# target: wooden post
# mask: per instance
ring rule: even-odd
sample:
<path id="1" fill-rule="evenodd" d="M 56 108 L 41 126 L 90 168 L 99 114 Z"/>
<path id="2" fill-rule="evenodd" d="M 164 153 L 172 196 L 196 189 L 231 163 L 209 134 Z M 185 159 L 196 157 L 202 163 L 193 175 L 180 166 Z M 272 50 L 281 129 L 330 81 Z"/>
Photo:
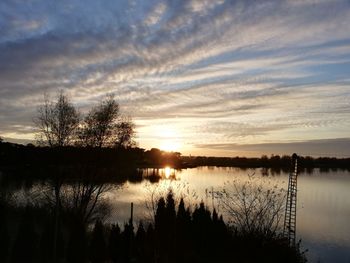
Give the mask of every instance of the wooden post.
<path id="1" fill-rule="evenodd" d="M 131 202 L 131 209 L 130 222 L 131 226 L 133 223 L 133 202 Z"/>
<path id="2" fill-rule="evenodd" d="M 213 186 L 211 191 L 212 195 L 212 210 L 214 210 L 214 190 Z"/>

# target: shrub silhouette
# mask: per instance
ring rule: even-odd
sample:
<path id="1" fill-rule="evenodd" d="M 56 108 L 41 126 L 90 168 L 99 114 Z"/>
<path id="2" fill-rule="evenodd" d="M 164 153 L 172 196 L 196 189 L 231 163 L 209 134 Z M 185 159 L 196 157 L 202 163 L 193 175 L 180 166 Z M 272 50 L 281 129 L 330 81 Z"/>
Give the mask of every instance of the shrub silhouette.
<path id="1" fill-rule="evenodd" d="M 38 235 L 35 228 L 36 228 L 32 215 L 30 212 L 30 207 L 27 207 L 25 211 L 19 224 L 17 236 L 14 242 L 12 250 L 11 262 L 16 263 L 29 262 L 27 263 L 33 262 L 33 263 L 38 261 Z"/>
<path id="2" fill-rule="evenodd" d="M 121 241 L 122 243 L 120 229 L 117 223 L 115 226 L 114 223 L 111 227 L 109 235 L 108 247 L 109 257 L 111 260 L 111 261 L 115 263 L 120 261 L 121 256 L 120 250 L 121 248 Z"/>
<path id="3" fill-rule="evenodd" d="M 218 214 L 216 210 L 210 211 L 203 202 L 193 208 L 193 212 L 181 198 L 177 206 L 173 192 L 169 192 L 165 198 L 163 197 L 158 200 L 154 223 L 150 223 L 146 228 L 141 221 L 135 230 L 132 221 L 125 223 L 122 231 L 117 224 L 109 226 L 97 219 L 93 227 L 89 226 L 78 217 L 64 216 L 60 222 L 60 231 L 58 237 L 56 258 L 54 258 L 53 248 L 54 212 L 49 212 L 44 219 L 36 223 L 33 219 L 34 212 L 28 208 L 24 211 L 22 219 L 19 223 L 17 236 L 12 246 L 10 262 L 101 262 L 140 262 L 151 263 L 192 262 L 196 263 L 223 262 L 305 262 L 305 257 L 298 247 L 290 247 L 284 238 L 277 235 L 273 236 L 250 235 L 236 227 L 229 226 L 224 221 L 222 216 Z M 46 210 L 36 214 L 44 214 Z M 37 254 L 40 247 L 40 255 Z"/>
<path id="4" fill-rule="evenodd" d="M 100 263 L 105 262 L 108 256 L 107 255 L 107 249 L 104 226 L 100 220 L 97 220 L 94 227 L 92 234 L 90 243 L 89 248 L 90 259 L 92 263 Z"/>

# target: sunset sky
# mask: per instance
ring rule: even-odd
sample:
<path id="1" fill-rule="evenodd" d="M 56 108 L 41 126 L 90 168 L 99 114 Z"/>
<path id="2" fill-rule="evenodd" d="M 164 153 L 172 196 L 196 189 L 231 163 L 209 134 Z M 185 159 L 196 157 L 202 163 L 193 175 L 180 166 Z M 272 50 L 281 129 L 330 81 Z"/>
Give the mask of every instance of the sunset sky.
<path id="1" fill-rule="evenodd" d="M 350 1 L 322 0 L 259 1 L 151 0 L 59 0 L 1 0 L 0 5 L 0 136 L 10 141 L 28 142 L 33 139 L 35 131 L 32 120 L 45 92 L 54 96 L 61 88 L 67 93 L 80 111 L 84 113 L 109 93 L 115 94 L 123 112 L 131 116 L 136 125 L 138 146 L 148 149 L 154 147 L 195 155 L 248 156 L 259 156 L 263 154 L 288 154 L 295 152 L 305 155 L 330 155 L 338 157 L 350 156 Z"/>

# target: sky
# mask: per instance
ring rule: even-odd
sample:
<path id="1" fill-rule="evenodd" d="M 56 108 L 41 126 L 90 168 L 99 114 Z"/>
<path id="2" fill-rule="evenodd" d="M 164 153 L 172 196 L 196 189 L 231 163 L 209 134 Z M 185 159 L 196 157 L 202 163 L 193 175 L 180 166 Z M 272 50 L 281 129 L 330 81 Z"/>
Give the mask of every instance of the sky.
<path id="1" fill-rule="evenodd" d="M 67 93 L 80 112 L 84 113 L 108 94 L 113 93 L 120 104 L 123 114 L 131 116 L 136 125 L 136 140 L 139 146 L 148 149 L 155 147 L 167 150 L 179 151 L 183 154 L 223 156 L 259 156 L 263 154 L 290 154 L 297 151 L 301 155 L 350 157 L 350 1 L 324 0 L 255 1 L 173 0 L 26 0 L 1 0 L 0 5 L 0 135 L 9 141 L 26 142 L 33 140 L 36 129 L 32 121 L 38 106 L 42 104 L 44 92 L 53 96 L 61 89 Z"/>

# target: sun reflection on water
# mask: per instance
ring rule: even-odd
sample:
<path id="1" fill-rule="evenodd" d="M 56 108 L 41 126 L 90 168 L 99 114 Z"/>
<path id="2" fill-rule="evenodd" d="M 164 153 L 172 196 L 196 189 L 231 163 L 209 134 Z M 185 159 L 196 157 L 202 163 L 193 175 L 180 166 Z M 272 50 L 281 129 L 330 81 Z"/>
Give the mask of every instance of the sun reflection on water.
<path id="1" fill-rule="evenodd" d="M 166 179 L 169 179 L 171 175 L 171 168 L 167 166 L 167 167 L 164 168 L 164 174 Z"/>

